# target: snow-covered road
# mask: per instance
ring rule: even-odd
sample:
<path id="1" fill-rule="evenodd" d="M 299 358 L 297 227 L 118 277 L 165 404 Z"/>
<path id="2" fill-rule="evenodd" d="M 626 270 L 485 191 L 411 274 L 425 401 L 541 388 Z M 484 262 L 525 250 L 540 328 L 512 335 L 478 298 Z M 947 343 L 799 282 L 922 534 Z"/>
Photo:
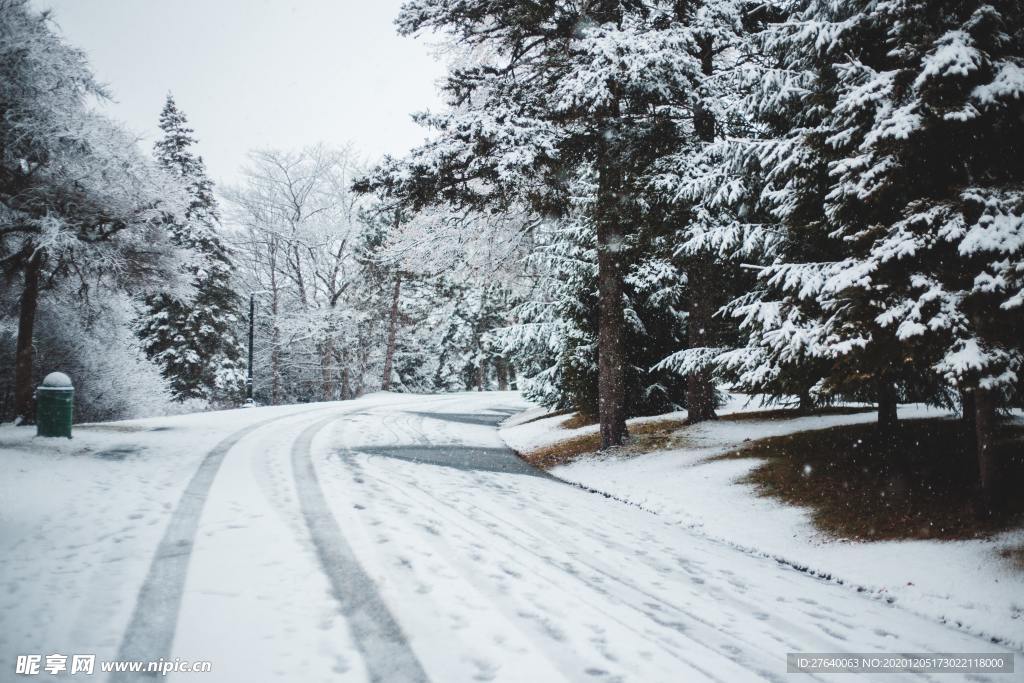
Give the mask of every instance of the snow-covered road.
<path id="1" fill-rule="evenodd" d="M 0 438 L 4 486 L 0 510 L 0 680 L 8 680 L 17 654 L 93 652 L 101 659 L 211 661 L 213 674 L 170 673 L 171 681 L 596 681 L 785 680 L 811 677 L 786 673 L 786 652 L 1002 652 L 1000 647 L 841 587 L 693 534 L 642 510 L 564 484 L 523 464 L 501 443 L 495 426 L 526 405 L 512 392 L 423 397 L 376 395 L 349 402 L 142 421 L 116 434 L 127 454 L 111 460 L 109 439 L 81 430 L 83 444 L 44 456 L 45 443 Z M 79 494 L 39 470 L 74 467 Z M 81 525 L 108 526 L 82 552 Z M 191 454 L 171 457 L 175 437 Z M 109 680 L 153 680 L 130 673 Z M 34 487 L 55 481 L 48 497 Z M 145 488 L 124 490 L 145 475 Z M 1020 680 L 1013 675 L 992 675 L 989 680 Z"/>

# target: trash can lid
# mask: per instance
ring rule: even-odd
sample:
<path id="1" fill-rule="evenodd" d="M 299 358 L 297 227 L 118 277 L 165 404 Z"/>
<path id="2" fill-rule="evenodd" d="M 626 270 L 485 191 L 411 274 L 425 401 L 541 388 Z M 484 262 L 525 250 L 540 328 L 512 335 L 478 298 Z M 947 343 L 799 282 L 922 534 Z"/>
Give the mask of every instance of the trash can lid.
<path id="1" fill-rule="evenodd" d="M 42 383 L 42 387 L 67 388 L 72 388 L 72 381 L 66 374 L 59 372 L 52 372 L 45 377 Z"/>

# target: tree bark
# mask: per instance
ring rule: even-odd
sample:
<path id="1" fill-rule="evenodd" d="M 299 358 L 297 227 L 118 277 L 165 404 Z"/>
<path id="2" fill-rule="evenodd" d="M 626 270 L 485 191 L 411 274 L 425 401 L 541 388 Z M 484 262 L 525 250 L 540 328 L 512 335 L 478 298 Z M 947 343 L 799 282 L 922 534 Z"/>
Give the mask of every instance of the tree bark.
<path id="1" fill-rule="evenodd" d="M 692 349 L 708 347 L 711 336 L 709 330 L 712 323 L 713 310 L 711 284 L 711 265 L 706 257 L 699 257 L 694 259 L 688 271 L 689 294 L 687 326 L 687 346 Z M 715 390 L 710 369 L 703 368 L 689 374 L 687 378 L 687 422 L 691 424 L 718 418 L 715 412 Z"/>
<path id="2" fill-rule="evenodd" d="M 495 360 L 495 372 L 499 392 L 508 390 L 509 380 L 508 365 L 503 356 L 497 356 Z"/>
<path id="3" fill-rule="evenodd" d="M 352 398 L 352 393 L 350 383 L 350 372 L 348 367 L 345 367 L 342 371 L 341 398 L 343 401 Z"/>
<path id="4" fill-rule="evenodd" d="M 399 307 L 401 280 L 401 274 L 396 274 L 392 296 L 392 302 L 389 317 L 389 321 L 386 351 L 381 388 L 385 391 L 389 390 L 391 385 L 392 369 L 397 337 L 399 312 Z"/>
<path id="5" fill-rule="evenodd" d="M 42 251 L 37 249 L 28 260 L 25 265 L 23 290 L 20 301 L 18 333 L 16 344 L 15 367 L 15 398 L 16 422 L 31 424 L 35 422 L 33 375 L 33 343 L 34 325 L 38 307 L 39 281 L 42 268 Z"/>
<path id="6" fill-rule="evenodd" d="M 886 375 L 880 375 L 878 379 L 877 395 L 878 405 L 878 424 L 880 429 L 885 432 L 891 432 L 895 430 L 898 425 L 897 406 L 898 408 L 898 398 L 895 385 Z"/>
<path id="7" fill-rule="evenodd" d="M 976 410 L 975 393 L 973 389 L 960 390 L 961 408 L 961 419 L 965 430 L 973 441 L 975 437 L 975 414 Z"/>
<path id="8" fill-rule="evenodd" d="M 982 508 L 984 514 L 990 515 L 996 512 L 999 499 L 998 493 L 1000 470 L 995 447 L 996 419 L 996 402 L 992 390 L 978 388 L 974 391 L 975 417 L 975 435 Z"/>
<path id="9" fill-rule="evenodd" d="M 716 124 L 714 113 L 704 104 L 703 97 L 707 93 L 701 93 L 702 98 L 698 100 L 694 115 L 694 126 L 698 139 L 704 142 L 714 142 Z M 703 75 L 708 76 L 714 75 L 714 36 L 707 35 L 700 38 L 698 43 L 699 55 Z"/>
<path id="10" fill-rule="evenodd" d="M 279 297 L 275 282 L 272 292 L 271 312 L 272 316 L 271 343 L 271 405 L 279 405 L 281 400 L 281 374 L 280 339 L 281 335 L 278 321 L 279 303 Z"/>
<path id="11" fill-rule="evenodd" d="M 323 400 L 328 401 L 334 400 L 334 380 L 332 362 L 334 356 L 333 351 L 333 344 L 331 340 L 325 340 L 322 344 L 320 349 L 321 363 L 321 375 Z"/>
<path id="12" fill-rule="evenodd" d="M 689 294 L 687 328 L 687 346 L 692 349 L 708 347 L 711 339 L 710 331 L 712 323 L 714 294 L 713 278 L 715 274 L 711 255 L 702 254 L 693 258 L 687 271 Z M 710 369 L 703 368 L 687 376 L 687 422 L 691 424 L 718 418 L 715 412 L 715 389 Z M 710 143 L 714 141 L 716 123 L 713 112 L 699 99 L 694 116 L 694 125 L 697 136 L 703 142 Z M 699 45 L 702 72 L 709 77 L 713 72 L 713 38 L 709 36 L 701 39 Z"/>
<path id="13" fill-rule="evenodd" d="M 809 415 L 813 413 L 814 409 L 814 402 L 811 396 L 810 387 L 808 387 L 801 390 L 798 396 L 798 401 L 797 412 L 801 415 Z"/>
<path id="14" fill-rule="evenodd" d="M 605 159 L 600 168 L 597 229 L 598 251 L 599 324 L 598 337 L 598 387 L 601 448 L 605 449 L 621 445 L 628 434 L 625 421 L 625 364 L 624 343 L 625 321 L 623 303 L 623 273 L 622 258 L 625 245 L 625 236 L 618 207 L 622 185 L 622 174 L 613 161 Z"/>
<path id="15" fill-rule="evenodd" d="M 508 365 L 509 383 L 511 390 L 518 390 L 518 381 L 516 372 L 513 364 L 509 363 Z"/>

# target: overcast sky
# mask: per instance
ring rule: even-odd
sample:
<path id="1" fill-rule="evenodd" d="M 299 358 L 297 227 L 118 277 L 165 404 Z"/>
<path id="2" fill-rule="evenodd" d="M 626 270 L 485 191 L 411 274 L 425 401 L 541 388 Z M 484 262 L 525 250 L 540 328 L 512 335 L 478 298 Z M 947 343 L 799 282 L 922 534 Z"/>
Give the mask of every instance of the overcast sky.
<path id="1" fill-rule="evenodd" d="M 248 150 L 265 147 L 292 148 L 321 141 L 339 144 L 351 141 L 368 157 L 402 153 L 423 139 L 423 131 L 410 120 L 410 112 L 440 106 L 435 85 L 444 71 L 427 40 L 399 37 L 392 26 L 402 0 L 33 0 L 39 9 L 53 8 L 55 21 L 69 41 L 87 52 L 97 76 L 111 87 L 115 100 L 106 110 L 144 137 L 148 149 L 158 133 L 156 126 L 166 93 L 170 90 L 200 139 L 199 147 L 214 181 L 235 182 Z"/>

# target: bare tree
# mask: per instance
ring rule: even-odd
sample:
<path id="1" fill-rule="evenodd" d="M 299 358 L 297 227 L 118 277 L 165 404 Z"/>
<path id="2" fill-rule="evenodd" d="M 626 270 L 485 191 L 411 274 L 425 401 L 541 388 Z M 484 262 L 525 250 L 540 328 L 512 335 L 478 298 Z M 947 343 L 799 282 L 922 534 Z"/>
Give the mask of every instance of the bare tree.
<path id="1" fill-rule="evenodd" d="M 241 254 L 241 278 L 252 291 L 266 291 L 270 301 L 271 320 L 268 339 L 264 336 L 263 351 L 269 351 L 271 374 L 270 401 L 283 401 L 282 377 L 301 386 L 305 395 L 331 400 L 351 392 L 351 369 L 342 365 L 355 355 L 346 348 L 355 338 L 355 315 L 347 299 L 360 275 L 355 253 L 360 231 L 359 211 L 361 199 L 350 191 L 351 177 L 358 171 L 356 158 L 350 148 L 335 149 L 319 145 L 296 151 L 263 150 L 251 153 L 244 184 L 224 192 L 233 209 L 229 217 L 235 231 L 235 245 Z"/>

